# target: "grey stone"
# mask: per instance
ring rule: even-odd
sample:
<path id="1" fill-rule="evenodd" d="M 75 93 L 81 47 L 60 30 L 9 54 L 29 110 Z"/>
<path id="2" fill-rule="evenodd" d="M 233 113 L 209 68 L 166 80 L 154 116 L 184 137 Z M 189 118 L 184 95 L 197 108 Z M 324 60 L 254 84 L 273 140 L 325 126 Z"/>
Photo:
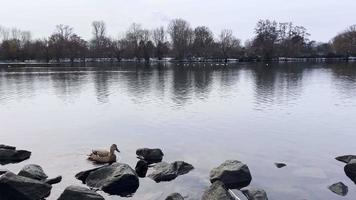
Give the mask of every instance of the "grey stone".
<path id="1" fill-rule="evenodd" d="M 235 199 L 228 191 L 224 184 L 220 181 L 216 181 L 203 193 L 202 200 L 235 200 Z"/>
<path id="2" fill-rule="evenodd" d="M 263 189 L 253 188 L 245 188 L 247 189 L 243 189 L 242 191 L 246 196 L 249 200 L 268 200 L 267 194 Z"/>
<path id="3" fill-rule="evenodd" d="M 181 175 L 187 174 L 188 173 L 195 168 L 190 164 L 183 161 L 176 161 L 172 163 L 161 162 L 155 165 L 153 169 L 155 170 L 150 174 L 148 176 L 156 182 L 166 181 L 170 181 Z"/>
<path id="4" fill-rule="evenodd" d="M 33 164 L 28 164 L 30 165 L 25 165 L 18 174 L 20 176 L 21 176 L 34 179 L 43 181 L 47 179 L 48 177 L 44 172 L 41 166 Z"/>
<path id="5" fill-rule="evenodd" d="M 67 187 L 58 199 L 59 200 L 104 200 L 104 198 L 100 195 L 94 191 L 84 187 L 76 186 L 71 186 Z"/>
<path id="6" fill-rule="evenodd" d="M 356 184 L 356 159 L 352 159 L 349 163 L 345 165 L 344 170 L 346 175 Z"/>
<path id="7" fill-rule="evenodd" d="M 340 195 L 341 196 L 346 196 L 348 192 L 348 188 L 344 183 L 340 182 L 339 182 L 337 183 L 336 183 L 328 187 L 328 189 L 335 193 L 336 194 Z"/>
<path id="8" fill-rule="evenodd" d="M 8 172 L 0 176 L 0 199 L 3 200 L 41 200 L 49 196 L 52 186 L 41 181 L 29 178 L 16 175 L 11 172 Z"/>
<path id="9" fill-rule="evenodd" d="M 141 148 L 136 151 L 136 156 L 137 154 L 138 158 L 146 161 L 150 164 L 153 163 L 161 162 L 163 158 L 164 155 L 161 149 L 157 149 Z"/>
<path id="10" fill-rule="evenodd" d="M 167 196 L 165 200 L 184 200 L 184 198 L 181 194 L 177 193 L 173 193 L 171 194 L 168 196 Z"/>
<path id="11" fill-rule="evenodd" d="M 218 180 L 224 183 L 225 186 L 230 189 L 239 189 L 245 187 L 249 185 L 252 179 L 249 169 L 247 165 L 236 160 L 227 160 L 218 167 L 215 168 L 211 170 L 210 175 L 210 179 L 211 183 L 213 183 Z"/>
<path id="12" fill-rule="evenodd" d="M 115 164 L 105 166 L 91 170 L 85 171 L 80 173 L 76 175 L 77 178 L 84 181 L 89 187 L 96 188 L 100 189 L 107 193 L 114 195 L 124 196 L 128 196 L 134 193 L 138 189 L 139 185 L 139 181 L 138 177 L 133 169 L 129 165 L 120 163 L 113 163 Z"/>
<path id="13" fill-rule="evenodd" d="M 348 163 L 353 159 L 356 159 L 356 155 L 343 155 L 345 156 L 341 156 L 334 158 L 339 161 L 347 164 Z"/>

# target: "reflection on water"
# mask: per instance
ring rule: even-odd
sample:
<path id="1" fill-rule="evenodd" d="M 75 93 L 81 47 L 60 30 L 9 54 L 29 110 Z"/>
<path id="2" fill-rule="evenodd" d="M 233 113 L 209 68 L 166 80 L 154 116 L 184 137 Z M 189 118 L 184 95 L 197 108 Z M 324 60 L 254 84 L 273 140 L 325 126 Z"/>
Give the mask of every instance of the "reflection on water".
<path id="1" fill-rule="evenodd" d="M 172 64 L 156 65 L 148 67 L 131 64 L 82 68 L 78 67 L 22 67 L 0 68 L 0 142 L 32 150 L 33 156 L 23 163 L 5 166 L 15 172 L 28 163 L 40 164 L 51 175 L 63 174 L 63 183 L 54 186 L 50 199 L 56 199 L 67 185 L 80 183 L 73 177 L 77 172 L 93 167 L 91 163 L 85 161 L 86 152 L 92 148 L 105 147 L 109 144 L 117 143 L 121 151 L 120 160 L 134 167 L 138 161 L 135 155 L 136 148 L 144 147 L 161 147 L 165 154 L 164 161 L 171 162 L 180 159 L 192 164 L 197 169 L 171 182 L 158 184 L 147 178 L 140 179 L 140 187 L 131 199 L 161 199 L 173 192 L 179 192 L 191 199 L 199 199 L 202 192 L 209 184 L 208 174 L 211 169 L 227 159 L 238 159 L 248 164 L 253 176 L 251 185 L 264 188 L 271 199 L 339 199 L 326 188 L 336 182 L 343 181 L 351 189 L 346 198 L 352 199 L 356 198 L 355 186 L 344 174 L 343 165 L 332 159 L 336 156 L 356 153 L 354 147 L 356 123 L 354 121 L 356 110 L 356 64 L 307 64 L 275 64 L 269 67 L 259 64 L 217 65 L 206 64 L 182 65 L 176 66 Z M 285 162 L 288 166 L 277 170 L 274 162 Z"/>

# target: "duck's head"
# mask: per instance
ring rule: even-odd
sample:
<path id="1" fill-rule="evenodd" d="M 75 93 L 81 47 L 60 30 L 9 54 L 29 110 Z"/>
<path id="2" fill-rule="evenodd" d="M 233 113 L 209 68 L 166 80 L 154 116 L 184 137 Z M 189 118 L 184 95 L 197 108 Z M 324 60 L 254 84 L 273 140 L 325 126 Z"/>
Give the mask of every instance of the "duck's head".
<path id="1" fill-rule="evenodd" d="M 110 148 L 110 152 L 114 153 L 112 152 L 116 151 L 120 153 L 120 151 L 117 146 L 116 144 L 112 144 Z"/>

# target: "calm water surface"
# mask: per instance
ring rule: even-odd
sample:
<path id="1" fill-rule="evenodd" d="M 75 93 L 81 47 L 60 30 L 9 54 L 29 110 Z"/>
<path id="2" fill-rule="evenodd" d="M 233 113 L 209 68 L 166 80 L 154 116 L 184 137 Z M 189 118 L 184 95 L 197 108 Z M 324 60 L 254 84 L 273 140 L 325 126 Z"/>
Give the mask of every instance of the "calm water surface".
<path id="1" fill-rule="evenodd" d="M 346 154 L 356 154 L 356 64 L 275 64 L 269 69 L 256 64 L 242 64 L 225 66 L 208 64 L 184 66 L 171 65 L 146 67 L 124 64 L 116 66 L 81 68 L 77 67 L 13 67 L 0 69 L 0 143 L 10 144 L 33 152 L 31 159 L 18 164 L 1 166 L 16 172 L 25 164 L 33 163 L 41 165 L 50 176 L 63 175 L 63 181 L 53 187 L 50 199 L 57 199 L 66 186 L 73 184 L 82 184 L 73 177 L 77 172 L 95 167 L 84 158 L 92 148 L 108 148 L 110 144 L 116 143 L 121 151 L 120 160 L 134 167 L 137 161 L 135 154 L 136 149 L 142 147 L 161 147 L 165 154 L 164 160 L 169 162 L 183 160 L 194 165 L 195 170 L 170 182 L 156 183 L 147 178 L 140 180 L 140 187 L 131 199 L 139 200 L 146 199 L 150 200 L 161 199 L 173 192 L 179 192 L 189 199 L 199 199 L 203 191 L 210 185 L 208 176 L 211 169 L 228 159 L 238 159 L 248 164 L 253 177 L 252 186 L 264 188 L 272 200 L 298 199 L 321 200 L 356 199 L 356 187 L 346 176 L 343 171 L 343 164 L 334 160 L 335 156 Z M 327 186 L 342 180 L 349 188 L 349 194 L 345 197 L 339 197 L 328 190 Z M 278 169 L 274 166 L 274 162 L 284 162 L 288 164 L 287 168 Z M 117 196 L 107 197 L 109 199 L 126 199 Z"/>

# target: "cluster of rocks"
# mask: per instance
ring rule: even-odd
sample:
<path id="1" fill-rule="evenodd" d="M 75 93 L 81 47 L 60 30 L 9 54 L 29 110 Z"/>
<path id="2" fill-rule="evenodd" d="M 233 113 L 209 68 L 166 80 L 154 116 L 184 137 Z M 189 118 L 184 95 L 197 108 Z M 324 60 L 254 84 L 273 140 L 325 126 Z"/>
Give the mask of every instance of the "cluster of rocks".
<path id="1" fill-rule="evenodd" d="M 31 164 L 23 167 L 17 175 L 12 172 L 8 171 L 4 172 L 0 177 L 0 199 L 5 200 L 36 200 L 45 198 L 49 196 L 52 188 L 51 184 L 52 185 L 60 182 L 62 178 L 61 176 L 55 177 L 57 178 L 48 179 L 48 176 L 44 172 L 42 168 L 38 165 Z"/>
<path id="2" fill-rule="evenodd" d="M 212 184 L 203 194 L 202 200 L 210 200 L 214 199 L 221 200 L 234 200 L 238 199 L 243 200 L 247 199 L 250 200 L 268 200 L 266 192 L 264 190 L 255 188 L 245 188 L 252 182 L 252 177 L 249 169 L 247 165 L 239 161 L 235 160 L 227 160 L 219 166 L 211 170 L 210 175 L 210 181 Z"/>

